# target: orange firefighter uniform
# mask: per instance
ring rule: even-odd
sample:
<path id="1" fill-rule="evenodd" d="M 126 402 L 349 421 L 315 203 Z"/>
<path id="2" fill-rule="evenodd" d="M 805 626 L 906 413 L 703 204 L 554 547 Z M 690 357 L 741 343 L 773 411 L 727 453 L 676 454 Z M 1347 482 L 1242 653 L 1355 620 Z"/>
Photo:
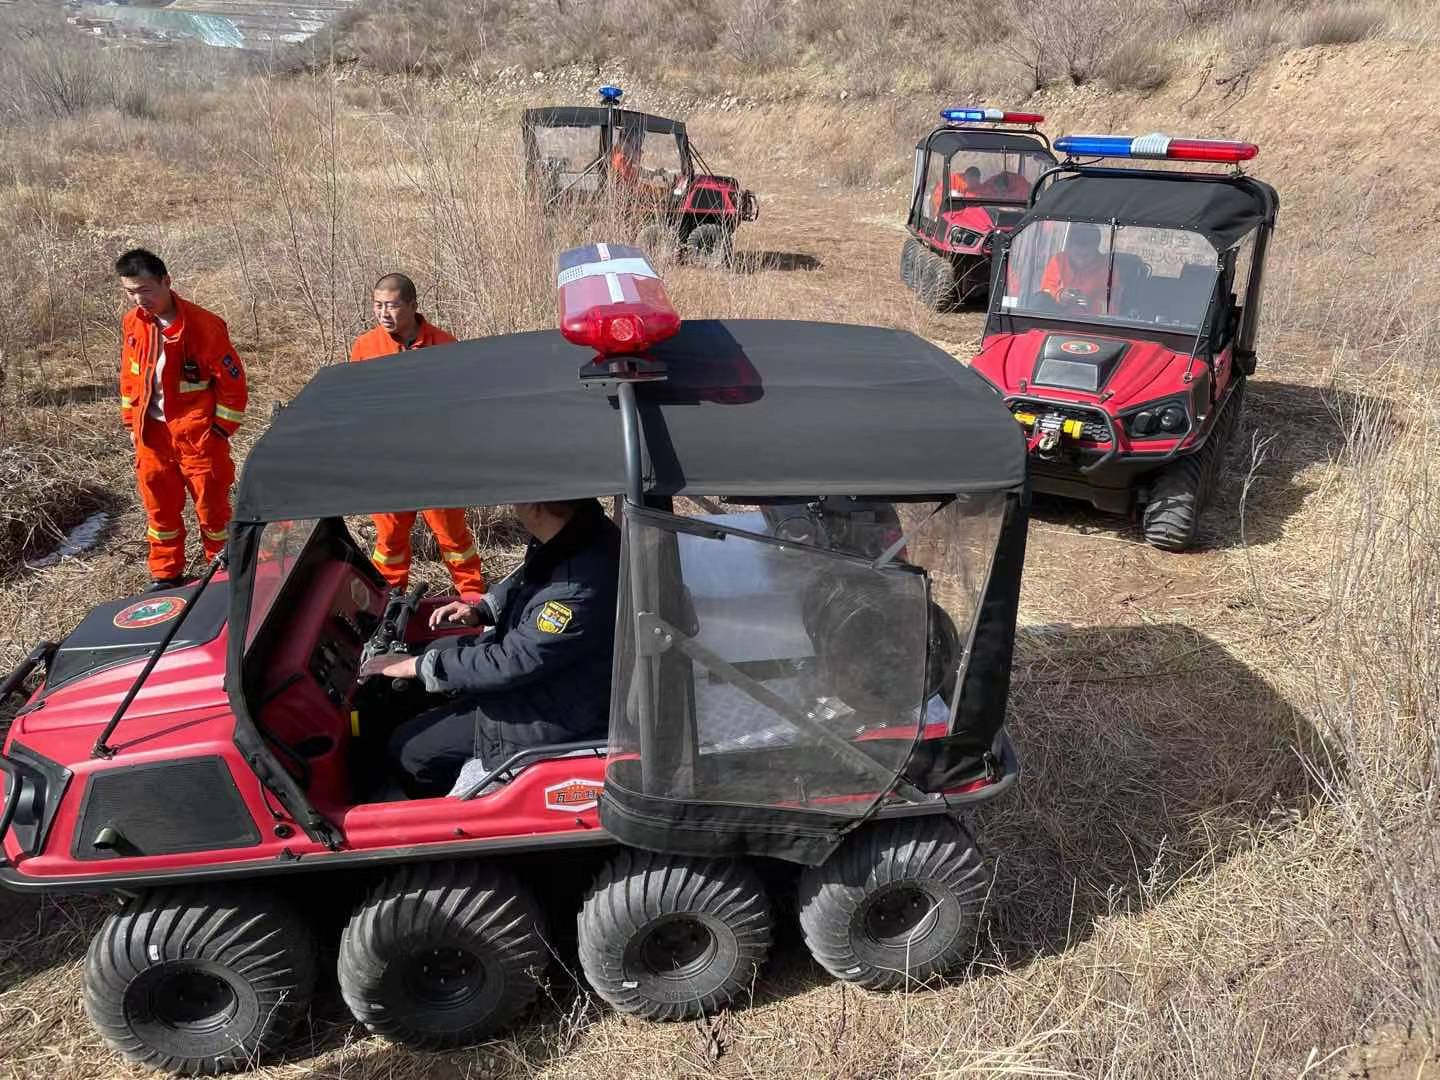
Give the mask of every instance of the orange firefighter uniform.
<path id="1" fill-rule="evenodd" d="M 1109 280 L 1108 260 L 1101 255 L 1086 263 L 1062 250 L 1051 258 L 1042 276 L 1041 290 L 1062 303 L 1064 294 L 1072 291 L 1084 297 L 1087 310 L 1096 314 L 1105 314 L 1117 308 L 1119 303 L 1118 286 L 1112 286 Z M 1107 309 L 1107 289 L 1109 293 L 1109 305 Z"/>
<path id="2" fill-rule="evenodd" d="M 243 419 L 247 400 L 245 372 L 222 319 L 174 293 L 175 319 L 163 329 L 153 315 L 137 306 L 126 313 L 122 325 L 120 372 L 121 416 L 134 441 L 138 490 L 148 517 L 149 570 L 155 580 L 181 577 L 185 568 L 185 529 L 183 511 L 187 491 L 193 501 L 207 561 L 224 549 L 231 511 L 229 498 L 235 474 L 228 440 Z"/>
<path id="3" fill-rule="evenodd" d="M 467 598 L 477 597 L 484 592 L 484 578 L 480 559 L 462 508 L 426 509 L 420 512 L 437 541 L 443 559 L 458 593 Z M 389 585 L 404 588 L 407 584 L 412 560 L 411 535 L 417 514 L 413 511 L 372 515 L 378 537 L 371 560 Z M 417 315 L 418 333 L 409 346 L 402 345 L 383 327 L 377 326 L 358 337 L 352 346 L 350 361 L 359 362 L 405 351 L 454 342 L 453 336 Z"/>

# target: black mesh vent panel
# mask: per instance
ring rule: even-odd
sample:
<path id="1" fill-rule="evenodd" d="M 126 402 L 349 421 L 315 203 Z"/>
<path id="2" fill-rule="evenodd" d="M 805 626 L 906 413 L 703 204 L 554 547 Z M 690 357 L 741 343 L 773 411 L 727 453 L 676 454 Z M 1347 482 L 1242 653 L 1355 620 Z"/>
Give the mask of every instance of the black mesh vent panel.
<path id="1" fill-rule="evenodd" d="M 222 758 L 208 757 L 170 763 L 116 768 L 97 774 L 88 785 L 74 848 L 77 859 L 98 859 L 170 854 L 253 846 L 262 839 Z"/>

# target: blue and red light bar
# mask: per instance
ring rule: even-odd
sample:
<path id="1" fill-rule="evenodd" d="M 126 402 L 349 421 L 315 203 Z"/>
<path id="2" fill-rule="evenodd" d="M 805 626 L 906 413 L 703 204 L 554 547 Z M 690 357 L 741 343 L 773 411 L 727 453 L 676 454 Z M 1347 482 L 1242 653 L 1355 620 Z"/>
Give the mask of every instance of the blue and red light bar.
<path id="1" fill-rule="evenodd" d="M 1005 111 L 991 108 L 947 108 L 940 112 L 942 120 L 952 124 L 988 122 L 1017 123 L 1022 124 L 1039 124 L 1046 118 L 1041 114 Z"/>
<path id="2" fill-rule="evenodd" d="M 1055 140 L 1055 148 L 1071 156 L 1226 163 L 1237 163 L 1255 158 L 1259 147 L 1250 143 L 1224 140 L 1172 138 L 1161 133 L 1138 137 L 1118 136 L 1066 135 Z"/>

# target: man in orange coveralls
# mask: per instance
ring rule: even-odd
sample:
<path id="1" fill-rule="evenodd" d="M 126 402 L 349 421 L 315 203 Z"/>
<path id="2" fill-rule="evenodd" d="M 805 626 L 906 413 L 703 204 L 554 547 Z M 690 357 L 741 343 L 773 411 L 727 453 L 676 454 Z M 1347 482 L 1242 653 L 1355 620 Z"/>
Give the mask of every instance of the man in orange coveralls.
<path id="1" fill-rule="evenodd" d="M 184 583 L 186 535 L 183 514 L 187 490 L 193 502 L 207 561 L 224 549 L 231 512 L 229 497 L 235 474 L 228 441 L 243 419 L 247 397 L 246 376 L 223 319 L 175 294 L 164 262 L 151 252 L 138 248 L 123 253 L 114 264 L 121 286 L 134 305 L 122 321 L 120 372 L 121 415 L 135 450 L 137 485 L 148 518 L 149 566 L 153 590 L 172 588 Z"/>
<path id="2" fill-rule="evenodd" d="M 413 281 L 403 274 L 391 273 L 378 280 L 372 292 L 373 312 L 377 325 L 356 339 L 351 350 L 352 363 L 435 345 L 453 343 L 456 338 L 427 321 L 417 310 L 417 293 Z M 480 559 L 462 509 L 429 509 L 422 512 L 426 523 L 434 535 L 458 593 L 472 601 L 484 593 L 484 579 Z M 378 539 L 371 560 L 391 587 L 402 589 L 407 585 L 412 558 L 411 534 L 417 513 L 409 512 L 373 515 Z"/>
<path id="3" fill-rule="evenodd" d="M 1094 314 L 1107 314 L 1119 308 L 1118 286 L 1111 283 L 1109 264 L 1099 250 L 1101 236 L 1098 226 L 1082 223 L 1071 225 L 1064 249 L 1051 258 L 1044 271 L 1040 289 L 1051 296 L 1062 308 L 1078 309 Z"/>

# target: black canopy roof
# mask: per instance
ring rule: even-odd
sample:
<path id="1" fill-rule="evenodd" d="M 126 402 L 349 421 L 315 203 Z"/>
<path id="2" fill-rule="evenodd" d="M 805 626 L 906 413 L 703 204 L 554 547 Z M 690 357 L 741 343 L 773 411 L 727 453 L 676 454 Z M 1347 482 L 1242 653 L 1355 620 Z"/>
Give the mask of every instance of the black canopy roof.
<path id="1" fill-rule="evenodd" d="M 882 328 L 792 321 L 691 321 L 652 354 L 669 365 L 670 379 L 637 387 L 653 493 L 661 494 L 752 495 L 917 495 L 1018 489 L 1025 478 L 1025 448 L 1019 427 L 986 383 L 947 354 L 910 333 Z M 603 390 L 582 388 L 577 373 L 590 354 L 551 330 L 494 337 L 323 369 L 275 419 L 249 455 L 238 490 L 236 516 L 239 524 L 447 506 L 483 505 L 618 494 L 626 488 L 619 413 Z"/>
<path id="2" fill-rule="evenodd" d="M 610 113 L 615 112 L 617 121 L 623 125 L 639 124 L 648 132 L 663 134 L 685 133 L 685 126 L 683 122 L 664 117 L 621 109 L 612 110 L 608 107 L 556 106 L 523 110 L 522 125 L 526 127 L 550 127 L 563 126 L 596 127 L 610 123 Z"/>
<path id="3" fill-rule="evenodd" d="M 917 143 L 917 149 L 923 150 L 928 146 L 932 151 L 947 157 L 958 150 L 1033 151 L 1043 153 L 1053 159 L 1053 155 L 1040 137 L 1025 133 L 988 129 L 945 128 L 933 131 Z"/>
<path id="4" fill-rule="evenodd" d="M 1017 226 L 1017 232 L 1034 219 L 1055 219 L 1183 229 L 1204 235 L 1220 252 L 1226 250 L 1263 222 L 1273 223 L 1279 199 L 1271 186 L 1249 177 L 1217 175 L 1198 178 L 1192 174 L 1098 170 L 1061 177 L 1039 194 L 1033 207 Z"/>

